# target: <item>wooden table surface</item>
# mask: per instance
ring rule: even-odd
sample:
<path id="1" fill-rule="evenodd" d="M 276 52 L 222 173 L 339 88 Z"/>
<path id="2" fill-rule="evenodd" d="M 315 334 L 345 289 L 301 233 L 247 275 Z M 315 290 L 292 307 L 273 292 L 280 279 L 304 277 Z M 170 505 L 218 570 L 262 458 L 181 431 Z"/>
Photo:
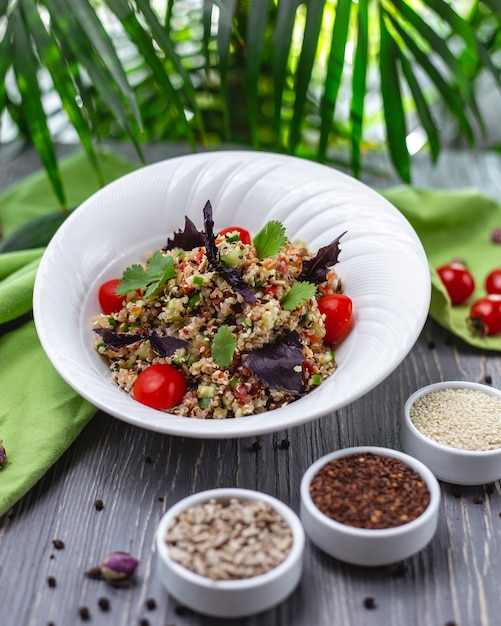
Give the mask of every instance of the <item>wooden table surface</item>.
<path id="1" fill-rule="evenodd" d="M 210 626 L 222 623 L 255 626 L 493 626 L 501 622 L 501 505 L 500 484 L 464 488 L 441 483 L 442 499 L 438 529 L 433 541 L 421 552 L 403 562 L 380 568 L 365 568 L 342 564 L 307 543 L 303 580 L 295 592 L 277 608 L 246 619 L 222 620 L 197 615 L 168 596 L 157 579 L 154 533 L 161 516 L 174 502 L 194 492 L 216 487 L 238 486 L 267 492 L 299 511 L 299 484 L 304 471 L 317 457 L 339 448 L 366 444 L 399 448 L 399 422 L 404 400 L 418 387 L 441 380 L 463 379 L 501 386 L 501 360 L 498 354 L 469 347 L 429 318 L 411 353 L 385 381 L 358 401 L 317 421 L 257 438 L 219 441 L 177 438 L 140 429 L 98 412 L 72 446 L 23 499 L 0 520 L 0 626 L 69 626 L 83 622 L 79 609 L 87 607 L 93 625 Z M 501 202 L 501 155 L 490 153 L 447 152 L 434 168 L 425 156 L 413 159 L 414 184 L 420 187 L 457 188 L 473 186 Z M 140 560 L 135 585 L 126 589 L 113 588 L 105 582 L 84 577 L 83 572 L 99 562 L 106 553 L 116 550 L 128 551 Z M 14 148 L 2 148 L 0 155 L 0 191 L 39 168 L 38 157 L 32 152 L 21 154 Z M 384 157 L 373 155 L 363 181 L 381 189 L 398 183 Z M 179 146 L 153 146 L 145 151 L 150 163 L 188 150 Z M 109 611 L 103 611 L 97 602 L 104 597 L 109 600 Z M 65 548 L 57 551 L 52 542 L 56 539 L 64 541 Z M 100 498 L 105 506 L 98 512 L 93 503 Z M 49 576 L 55 579 L 55 588 L 48 584 Z M 281 446 L 286 438 L 291 446 Z"/>

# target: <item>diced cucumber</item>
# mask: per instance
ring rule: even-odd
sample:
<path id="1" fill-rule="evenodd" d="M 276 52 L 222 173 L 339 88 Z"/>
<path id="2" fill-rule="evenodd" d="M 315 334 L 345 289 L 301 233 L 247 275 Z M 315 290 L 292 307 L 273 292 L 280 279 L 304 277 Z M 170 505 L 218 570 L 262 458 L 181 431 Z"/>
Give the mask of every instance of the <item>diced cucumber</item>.
<path id="1" fill-rule="evenodd" d="M 238 265 L 241 259 L 242 252 L 239 246 L 234 246 L 227 254 L 221 255 L 221 259 L 226 265 L 230 267 L 234 267 Z"/>
<path id="2" fill-rule="evenodd" d="M 319 356 L 319 362 L 322 364 L 326 364 L 333 361 L 335 357 L 335 353 L 331 350 L 326 351 L 326 352 Z"/>
<path id="3" fill-rule="evenodd" d="M 198 398 L 212 398 L 215 396 L 216 392 L 216 387 L 213 385 L 209 385 L 199 384 L 197 388 L 197 394 Z"/>

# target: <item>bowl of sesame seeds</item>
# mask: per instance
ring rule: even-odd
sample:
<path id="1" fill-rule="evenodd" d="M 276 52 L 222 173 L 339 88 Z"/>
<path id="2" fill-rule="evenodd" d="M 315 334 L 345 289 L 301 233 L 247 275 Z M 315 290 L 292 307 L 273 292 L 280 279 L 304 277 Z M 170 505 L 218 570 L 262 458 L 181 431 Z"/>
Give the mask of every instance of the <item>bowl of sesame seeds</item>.
<path id="1" fill-rule="evenodd" d="M 156 535 L 158 574 L 167 592 L 184 605 L 197 612 L 215 617 L 228 618 L 242 617 L 268 610 L 286 599 L 298 585 L 302 574 L 305 534 L 299 518 L 288 506 L 272 496 L 248 489 L 226 488 L 200 492 L 183 499 L 169 509 L 160 522 Z"/>
<path id="2" fill-rule="evenodd" d="M 420 551 L 431 541 L 437 528 L 440 497 L 440 490 L 437 480 L 429 469 L 418 460 L 400 451 L 371 445 L 341 449 L 326 455 L 312 464 L 304 474 L 301 484 L 301 506 L 300 517 L 306 532 L 312 542 L 324 552 L 344 562 L 362 566 L 382 566 L 402 560 Z"/>
<path id="3" fill-rule="evenodd" d="M 418 390 L 409 397 L 404 406 L 400 437 L 403 449 L 427 465 L 439 480 L 459 485 L 478 485 L 493 482 L 501 478 L 501 391 L 493 387 L 474 382 L 462 381 L 445 381 L 426 386 Z"/>

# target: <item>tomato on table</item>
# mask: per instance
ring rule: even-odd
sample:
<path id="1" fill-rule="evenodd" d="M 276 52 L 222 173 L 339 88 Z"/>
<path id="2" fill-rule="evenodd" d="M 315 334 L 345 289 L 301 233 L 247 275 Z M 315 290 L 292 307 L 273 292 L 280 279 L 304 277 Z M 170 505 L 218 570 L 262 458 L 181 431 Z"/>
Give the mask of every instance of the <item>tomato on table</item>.
<path id="1" fill-rule="evenodd" d="M 114 312 L 118 311 L 122 308 L 125 295 L 119 296 L 116 293 L 116 289 L 120 281 L 119 279 L 112 279 L 102 284 L 99 289 L 98 296 L 99 302 L 103 313 L 109 315 Z"/>
<path id="2" fill-rule="evenodd" d="M 219 231 L 218 235 L 226 235 L 234 232 L 238 232 L 240 240 L 244 244 L 252 244 L 252 239 L 250 233 L 245 229 L 240 227 L 234 226 L 230 226 Z"/>
<path id="3" fill-rule="evenodd" d="M 329 294 L 318 299 L 318 306 L 320 311 L 325 317 L 324 323 L 326 331 L 324 339 L 324 344 L 331 345 L 343 337 L 349 329 L 352 316 L 352 312 L 353 308 L 352 301 L 349 297 L 343 294 Z"/>
<path id="4" fill-rule="evenodd" d="M 501 294 L 501 268 L 496 268 L 489 273 L 486 278 L 485 283 L 485 288 L 488 294 Z"/>
<path id="5" fill-rule="evenodd" d="M 457 262 L 452 262 L 440 267 L 436 270 L 444 285 L 451 300 L 452 305 L 456 306 L 464 303 L 472 294 L 475 288 L 475 284 L 473 276 L 463 263 Z"/>
<path id="6" fill-rule="evenodd" d="M 473 332 L 488 336 L 495 335 L 501 332 L 501 294 L 490 294 L 475 301 L 470 308 L 468 323 Z"/>
<path id="7" fill-rule="evenodd" d="M 186 381 L 182 373 L 173 366 L 166 364 L 153 364 L 141 372 L 134 383 L 133 392 L 136 400 L 152 408 L 159 409 L 168 409 L 173 407 L 181 402 L 186 392 Z"/>

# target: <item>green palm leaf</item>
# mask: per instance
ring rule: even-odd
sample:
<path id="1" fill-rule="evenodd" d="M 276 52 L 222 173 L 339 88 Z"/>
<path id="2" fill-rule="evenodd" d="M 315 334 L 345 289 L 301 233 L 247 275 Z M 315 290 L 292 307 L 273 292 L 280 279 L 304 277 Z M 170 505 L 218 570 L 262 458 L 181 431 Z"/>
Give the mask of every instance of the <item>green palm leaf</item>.
<path id="1" fill-rule="evenodd" d="M 258 133 L 258 87 L 261 62 L 263 55 L 264 42 L 270 3 L 270 0 L 252 0 L 250 6 L 247 24 L 247 85 L 248 95 L 249 117 L 252 144 L 255 148 L 259 145 Z"/>
<path id="2" fill-rule="evenodd" d="M 404 182 L 410 183 L 410 159 L 406 144 L 406 126 L 396 58 L 396 44 L 386 27 L 385 20 L 385 12 L 381 9 L 380 16 L 380 76 L 384 115 L 387 133 L 387 140 L 392 161 Z"/>
<path id="3" fill-rule="evenodd" d="M 6 102 L 6 95 L 5 78 L 8 70 L 11 64 L 11 47 L 10 43 L 12 31 L 11 21 L 9 21 L 5 30 L 4 36 L 0 42 L 0 114 L 4 110 Z M 0 125 L 1 123 L 1 114 L 0 116 Z"/>
<path id="4" fill-rule="evenodd" d="M 272 45 L 272 71 L 274 91 L 273 90 L 275 127 L 276 139 L 276 146 L 280 148 L 280 142 L 282 122 L 282 107 L 287 78 L 289 76 L 287 64 L 292 43 L 292 38 L 296 12 L 297 8 L 299 4 L 299 0 L 279 0 L 277 8 L 277 14 L 274 35 Z"/>
<path id="5" fill-rule="evenodd" d="M 314 64 L 318 40 L 322 22 L 323 9 L 325 4 L 324 0 L 310 0 L 307 5 L 306 20 L 300 56 L 296 73 L 294 110 L 290 126 L 290 135 L 289 144 L 291 152 L 294 152 L 301 139 L 301 129 L 305 105 L 307 98 L 307 93 Z"/>
<path id="6" fill-rule="evenodd" d="M 451 6 L 442 0 L 427 0 L 430 7 L 450 25 L 455 33 L 460 35 L 469 47 L 472 53 L 477 56 L 482 63 L 491 73 L 501 87 L 501 72 L 494 64 L 491 59 L 487 50 L 482 42 L 476 38 L 475 33 L 466 21 L 455 12 Z"/>
<path id="7" fill-rule="evenodd" d="M 120 21 L 130 38 L 139 49 L 148 67 L 154 76 L 156 83 L 164 93 L 169 104 L 173 104 L 178 116 L 181 121 L 184 133 L 189 143 L 195 148 L 196 143 L 191 126 L 188 122 L 182 101 L 178 91 L 174 86 L 164 65 L 160 60 L 154 48 L 153 43 L 151 38 L 141 25 L 129 5 L 121 0 L 108 0 L 108 6 Z"/>
<path id="8" fill-rule="evenodd" d="M 237 5 L 237 0 L 223 0 L 224 4 L 224 10 L 221 15 L 218 25 L 217 42 L 217 48 L 219 60 L 220 90 L 223 115 L 223 130 L 225 139 L 229 140 L 231 136 L 230 125 L 230 119 L 228 87 L 228 70 L 230 54 L 230 47 L 231 35 L 234 30 L 233 21 Z"/>
<path id="9" fill-rule="evenodd" d="M 194 88 L 188 73 L 184 67 L 179 56 L 176 52 L 172 42 L 165 30 L 159 22 L 155 14 L 152 9 L 148 0 L 136 0 L 136 3 L 148 25 L 156 42 L 165 54 L 167 58 L 172 65 L 173 69 L 182 81 L 182 88 L 192 110 L 202 136 L 204 137 L 205 133 L 202 115 L 196 98 Z"/>
<path id="10" fill-rule="evenodd" d="M 67 203 L 54 147 L 47 123 L 46 115 L 42 105 L 42 100 L 37 77 L 38 62 L 33 53 L 30 43 L 28 30 L 22 18 L 20 10 L 14 10 L 11 14 L 9 23 L 12 27 L 12 41 L 13 67 L 22 101 L 24 117 L 29 130 L 31 139 L 43 163 L 57 198 L 63 208 L 67 209 Z"/>
<path id="11" fill-rule="evenodd" d="M 109 73 L 112 80 L 116 82 L 136 120 L 137 124 L 141 129 L 141 116 L 134 93 L 128 82 L 127 77 L 110 38 L 99 19 L 87 0 L 49 0 L 54 7 L 60 11 L 64 11 L 65 7 L 73 13 L 94 50 Z"/>
<path id="12" fill-rule="evenodd" d="M 438 130 L 434 121 L 422 90 L 415 76 L 411 64 L 399 48 L 396 45 L 396 51 L 402 72 L 409 87 L 413 98 L 420 121 L 427 135 L 433 162 L 437 160 L 440 150 L 440 144 Z"/>
<path id="13" fill-rule="evenodd" d="M 448 47 L 443 37 L 438 35 L 427 23 L 402 0 L 393 0 L 393 3 L 407 23 L 416 29 L 427 45 L 433 53 L 439 55 L 451 72 L 453 78 L 456 82 L 480 125 L 482 127 L 482 120 L 474 94 L 472 83 L 464 73 L 458 60 Z"/>
<path id="14" fill-rule="evenodd" d="M 367 0 L 359 0 L 358 7 L 357 41 L 352 80 L 352 95 L 350 112 L 351 128 L 351 156 L 352 170 L 355 176 L 359 176 L 361 164 L 360 151 L 362 136 L 363 118 L 365 98 L 369 34 L 368 31 L 368 11 Z"/>
<path id="15" fill-rule="evenodd" d="M 72 125 L 79 137 L 80 141 L 97 176 L 100 184 L 104 183 L 98 160 L 94 148 L 91 131 L 81 108 L 77 103 L 79 94 L 77 90 L 56 42 L 48 33 L 41 19 L 34 0 L 23 0 L 22 7 L 28 31 L 30 32 L 36 46 L 38 55 L 43 59 L 47 68 L 51 75 L 55 88 L 60 96 L 64 108 Z"/>
<path id="16" fill-rule="evenodd" d="M 472 127 L 465 114 L 464 109 L 464 103 L 455 88 L 446 81 L 430 60 L 429 56 L 421 49 L 400 25 L 390 14 L 386 13 L 387 17 L 407 48 L 410 52 L 415 62 L 419 64 L 428 75 L 433 83 L 443 98 L 449 109 L 456 119 L 461 130 L 472 146 L 474 142 L 474 137 Z"/>
<path id="17" fill-rule="evenodd" d="M 89 39 L 72 12 L 64 11 L 64 7 L 60 6 L 60 0 L 46 0 L 48 8 L 51 14 L 51 25 L 63 52 L 70 64 L 83 67 L 88 73 L 93 87 L 113 114 L 116 120 L 124 129 L 133 143 L 139 156 L 142 158 L 142 153 L 138 141 L 138 133 L 131 123 L 126 109 L 121 98 L 122 94 L 117 88 L 116 83 L 111 80 L 108 72 L 103 66 L 100 58 L 96 53 Z M 93 105 L 84 99 L 83 106 L 90 110 Z"/>
<path id="18" fill-rule="evenodd" d="M 339 0 L 337 5 L 327 69 L 324 91 L 320 107 L 321 129 L 318 153 L 319 160 L 324 161 L 325 159 L 328 141 L 343 71 L 345 54 L 350 18 L 351 0 Z"/>

